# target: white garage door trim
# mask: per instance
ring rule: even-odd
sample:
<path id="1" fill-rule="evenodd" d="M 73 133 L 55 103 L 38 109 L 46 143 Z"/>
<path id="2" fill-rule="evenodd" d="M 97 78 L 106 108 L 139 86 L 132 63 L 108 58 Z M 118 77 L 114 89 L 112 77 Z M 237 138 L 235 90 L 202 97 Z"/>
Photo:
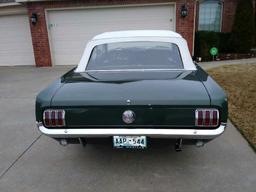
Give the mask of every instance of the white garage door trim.
<path id="1" fill-rule="evenodd" d="M 97 9 L 116 8 L 121 8 L 134 7 L 157 6 L 164 6 L 164 5 L 168 6 L 173 6 L 174 11 L 173 9 L 174 18 L 172 22 L 173 22 L 173 28 L 176 32 L 176 3 L 174 2 L 169 2 L 165 3 L 158 3 L 140 4 L 135 4 L 117 5 L 110 5 L 94 6 L 90 6 L 74 7 L 56 8 L 51 8 L 45 9 L 45 15 L 47 27 L 48 36 L 50 48 L 51 54 L 52 65 L 56 65 L 54 55 L 52 49 L 53 51 L 53 43 L 51 35 L 51 33 L 48 26 L 49 26 L 50 22 L 49 19 L 49 15 L 51 11 L 56 11 L 61 10 L 59 11 L 66 10 L 73 10 L 92 9 Z"/>
<path id="2" fill-rule="evenodd" d="M 99 9 L 110 8 L 114 8 L 131 7 L 135 7 L 152 6 L 169 5 L 173 5 L 176 11 L 176 2 L 165 2 L 161 3 L 152 3 L 130 4 L 125 4 L 119 5 L 121 4 L 113 5 L 103 5 L 87 6 L 71 7 L 54 8 L 49 8 L 45 9 L 45 11 L 46 17 L 49 11 L 65 10 L 88 9 Z M 176 12 L 174 13 L 176 14 Z M 47 20 L 47 17 L 46 18 Z"/>
<path id="3" fill-rule="evenodd" d="M 10 15 L 23 14 L 27 14 L 27 11 L 26 7 L 18 5 L 17 3 L 6 3 L 3 5 L 4 4 L 0 4 L 0 16 Z"/>
<path id="4" fill-rule="evenodd" d="M 8 66 L 31 65 L 35 65 L 34 53 L 33 49 L 32 40 L 29 23 L 29 19 L 25 11 L 26 9 L 22 7 L 13 8 L 9 8 L 0 9 L 6 14 L 0 14 L 0 22 L 10 27 L 1 29 L 2 32 L 7 32 L 1 37 L 3 38 L 0 42 L 3 47 L 1 48 L 2 52 L 0 56 L 1 61 L 0 62 L 0 66 Z M 8 35 L 12 35 L 13 39 L 10 42 Z M 15 24 L 16 22 L 22 27 L 20 28 Z M 21 28 L 24 29 L 21 34 Z M 9 44 L 9 46 L 3 46 Z M 10 45 L 14 44 L 13 47 Z"/>

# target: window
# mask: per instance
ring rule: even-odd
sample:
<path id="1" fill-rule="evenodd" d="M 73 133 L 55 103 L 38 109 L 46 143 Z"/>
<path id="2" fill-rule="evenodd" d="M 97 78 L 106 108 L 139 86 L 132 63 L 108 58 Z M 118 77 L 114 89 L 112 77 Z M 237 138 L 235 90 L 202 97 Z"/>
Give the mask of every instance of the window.
<path id="1" fill-rule="evenodd" d="M 87 66 L 86 70 L 125 70 L 149 69 L 183 69 L 183 66 L 178 46 L 175 44 L 167 42 L 154 42 L 140 41 L 138 42 L 123 42 L 104 44 L 96 46 L 93 50 Z"/>
<path id="2" fill-rule="evenodd" d="M 222 8 L 222 4 L 220 1 L 212 0 L 205 0 L 199 4 L 199 21 L 198 30 L 201 31 L 211 31 L 220 32 L 221 30 L 221 22 Z"/>

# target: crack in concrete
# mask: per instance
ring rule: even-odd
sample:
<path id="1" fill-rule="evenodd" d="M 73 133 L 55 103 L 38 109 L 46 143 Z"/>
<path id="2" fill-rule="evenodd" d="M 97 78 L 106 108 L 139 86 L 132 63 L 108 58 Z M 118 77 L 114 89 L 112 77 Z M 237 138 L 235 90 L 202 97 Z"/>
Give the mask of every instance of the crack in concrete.
<path id="1" fill-rule="evenodd" d="M 42 135 L 41 133 L 26 149 L 14 160 L 11 164 L 0 176 L 0 181 L 8 171 L 22 158 L 20 157 L 23 157 L 28 150 L 39 140 Z"/>

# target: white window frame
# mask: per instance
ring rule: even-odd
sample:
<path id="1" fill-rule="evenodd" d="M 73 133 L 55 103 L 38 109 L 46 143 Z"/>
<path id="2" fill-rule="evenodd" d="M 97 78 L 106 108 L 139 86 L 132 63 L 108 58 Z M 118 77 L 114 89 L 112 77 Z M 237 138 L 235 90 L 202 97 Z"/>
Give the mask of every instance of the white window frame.
<path id="1" fill-rule="evenodd" d="M 200 15 L 200 4 L 205 3 L 217 3 L 221 4 L 220 17 L 220 30 L 218 31 L 213 31 L 214 32 L 221 32 L 222 30 L 222 23 L 223 17 L 222 19 L 223 15 L 223 1 L 219 0 L 211 0 L 205 1 L 205 0 L 199 3 L 198 21 L 198 31 L 204 31 L 199 29 L 200 24 L 199 26 L 200 19 L 199 21 Z M 212 31 L 212 30 L 206 30 L 208 31 Z"/>

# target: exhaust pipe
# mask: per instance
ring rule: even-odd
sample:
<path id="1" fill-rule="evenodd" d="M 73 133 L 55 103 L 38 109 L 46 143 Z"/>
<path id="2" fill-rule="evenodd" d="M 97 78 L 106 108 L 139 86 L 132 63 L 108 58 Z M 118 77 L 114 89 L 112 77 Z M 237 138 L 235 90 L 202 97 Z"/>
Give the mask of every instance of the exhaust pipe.
<path id="1" fill-rule="evenodd" d="M 196 147 L 203 147 L 205 143 L 201 140 L 197 140 L 196 145 L 195 143 Z"/>
<path id="2" fill-rule="evenodd" d="M 67 140 L 65 139 L 60 139 L 59 143 L 61 144 L 59 145 L 65 146 L 69 145 L 68 144 Z"/>
<path id="3" fill-rule="evenodd" d="M 177 152 L 181 152 L 182 150 L 182 139 L 177 139 L 175 145 L 175 151 Z"/>
<path id="4" fill-rule="evenodd" d="M 87 144 L 85 139 L 83 138 L 79 138 L 79 143 L 82 144 L 82 145 L 84 148 Z"/>

